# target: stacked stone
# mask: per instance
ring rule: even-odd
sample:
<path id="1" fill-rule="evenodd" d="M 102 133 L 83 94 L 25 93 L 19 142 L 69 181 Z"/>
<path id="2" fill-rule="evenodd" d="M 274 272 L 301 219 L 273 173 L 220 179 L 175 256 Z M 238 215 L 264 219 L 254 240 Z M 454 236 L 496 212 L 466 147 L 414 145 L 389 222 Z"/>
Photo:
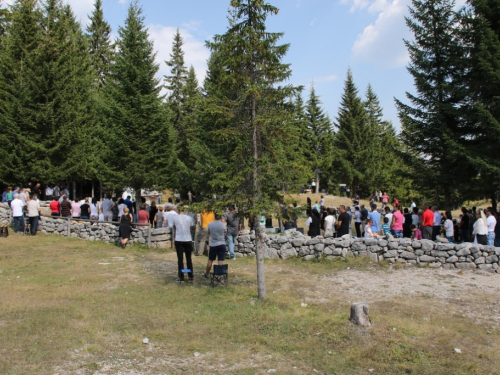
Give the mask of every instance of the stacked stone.
<path id="1" fill-rule="evenodd" d="M 10 217 L 10 209 L 7 203 L 0 203 L 0 227 L 4 227 L 9 225 Z"/>
<path id="2" fill-rule="evenodd" d="M 168 228 L 162 228 L 152 229 L 151 232 L 151 247 L 156 248 L 163 249 L 171 247 L 171 228 L 166 227 Z"/>

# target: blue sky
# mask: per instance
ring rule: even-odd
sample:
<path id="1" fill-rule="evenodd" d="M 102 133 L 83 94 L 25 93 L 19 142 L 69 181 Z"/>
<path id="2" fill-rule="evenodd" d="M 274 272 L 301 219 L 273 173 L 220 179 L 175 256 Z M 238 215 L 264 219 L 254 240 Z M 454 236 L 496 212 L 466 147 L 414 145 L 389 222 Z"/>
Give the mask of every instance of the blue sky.
<path id="1" fill-rule="evenodd" d="M 392 121 L 396 128 L 400 128 L 393 97 L 405 100 L 405 91 L 413 91 L 413 80 L 406 70 L 408 56 L 402 40 L 411 37 L 404 20 L 410 0 L 269 0 L 281 11 L 268 19 L 268 31 L 285 32 L 283 43 L 290 43 L 290 51 L 283 61 L 292 64 L 293 75 L 290 83 L 306 86 L 305 99 L 307 99 L 310 83 L 314 83 L 323 103 L 323 107 L 332 119 L 336 117 L 347 70 L 350 66 L 359 90 L 363 95 L 369 82 L 380 99 L 386 119 Z M 154 41 L 162 76 L 168 72 L 164 61 L 169 59 L 172 43 L 172 36 L 178 26 L 184 39 L 185 59 L 187 64 L 195 67 L 200 84 L 204 78 L 208 51 L 205 47 L 205 41 L 214 35 L 224 33 L 228 26 L 227 18 L 230 0 L 140 0 L 151 36 Z M 105 16 L 112 27 L 115 36 L 119 26 L 123 25 L 130 0 L 103 0 Z M 71 5 L 79 20 L 86 25 L 88 16 L 92 11 L 94 0 L 63 0 Z"/>

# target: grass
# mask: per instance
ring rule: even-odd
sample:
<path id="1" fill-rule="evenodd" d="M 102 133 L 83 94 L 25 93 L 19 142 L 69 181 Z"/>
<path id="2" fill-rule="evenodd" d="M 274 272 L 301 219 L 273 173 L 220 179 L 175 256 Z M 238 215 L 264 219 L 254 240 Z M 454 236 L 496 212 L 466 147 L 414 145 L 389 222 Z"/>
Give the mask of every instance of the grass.
<path id="1" fill-rule="evenodd" d="M 469 318 L 451 314 L 447 301 L 403 296 L 370 304 L 371 328 L 361 329 L 348 322 L 350 303 L 343 298 L 340 290 L 324 301 L 307 300 L 308 296 L 319 290 L 322 275 L 336 275 L 349 267 L 372 273 L 386 272 L 386 264 L 371 264 L 368 259 L 356 258 L 345 261 L 304 262 L 298 259 L 266 261 L 269 300 L 261 302 L 256 299 L 255 265 L 253 259 L 240 259 L 230 263 L 230 283 L 228 287 L 211 288 L 199 277 L 206 263 L 206 257 L 194 257 L 196 280 L 193 285 L 179 285 L 173 282 L 176 271 L 176 258 L 173 252 L 150 252 L 139 246 L 123 250 L 110 245 L 49 236 L 25 237 L 13 235 L 0 241 L 0 374 L 14 374 L 175 373 L 196 373 L 265 374 L 271 368 L 279 374 L 342 374 L 366 374 L 370 368 L 377 374 L 494 374 L 500 366 L 498 331 L 488 332 Z M 462 348 L 463 354 L 455 354 L 454 347 Z M 141 343 L 146 336 L 150 345 Z M 302 301 L 307 301 L 307 307 L 301 307 Z"/>

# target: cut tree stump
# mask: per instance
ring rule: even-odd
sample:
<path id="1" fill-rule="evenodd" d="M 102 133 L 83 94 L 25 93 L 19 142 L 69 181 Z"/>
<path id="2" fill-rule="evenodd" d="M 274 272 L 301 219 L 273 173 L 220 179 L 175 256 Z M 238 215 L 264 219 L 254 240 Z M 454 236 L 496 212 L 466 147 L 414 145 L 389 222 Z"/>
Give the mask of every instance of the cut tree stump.
<path id="1" fill-rule="evenodd" d="M 356 302 L 351 305 L 350 322 L 354 324 L 366 327 L 372 325 L 369 317 L 369 308 L 367 303 L 363 302 Z"/>

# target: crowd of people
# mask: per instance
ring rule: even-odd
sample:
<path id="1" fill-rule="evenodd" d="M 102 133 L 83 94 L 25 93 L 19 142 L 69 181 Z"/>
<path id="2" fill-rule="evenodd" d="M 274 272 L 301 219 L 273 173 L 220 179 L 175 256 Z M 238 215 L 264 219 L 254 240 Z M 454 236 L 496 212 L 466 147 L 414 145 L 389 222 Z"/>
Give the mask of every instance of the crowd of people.
<path id="1" fill-rule="evenodd" d="M 389 208 L 389 196 L 385 192 L 380 195 L 376 191 L 371 199 L 370 210 L 355 200 L 353 207 L 341 205 L 337 208 L 323 206 L 325 201 L 318 207 L 318 203 L 309 210 L 306 224 L 309 236 L 341 237 L 346 234 L 351 234 L 357 237 L 372 238 L 392 236 L 396 238 L 428 239 L 434 241 L 440 236 L 445 237 L 451 243 L 468 242 L 500 247 L 500 223 L 498 211 L 491 207 L 484 209 L 473 207 L 469 209 L 462 207 L 460 215 L 454 219 L 450 211 L 440 212 L 437 206 L 432 207 L 425 202 L 420 209 L 413 200 L 410 207 L 402 207 L 396 197 Z M 376 202 L 381 202 L 383 208 L 379 209 Z"/>

